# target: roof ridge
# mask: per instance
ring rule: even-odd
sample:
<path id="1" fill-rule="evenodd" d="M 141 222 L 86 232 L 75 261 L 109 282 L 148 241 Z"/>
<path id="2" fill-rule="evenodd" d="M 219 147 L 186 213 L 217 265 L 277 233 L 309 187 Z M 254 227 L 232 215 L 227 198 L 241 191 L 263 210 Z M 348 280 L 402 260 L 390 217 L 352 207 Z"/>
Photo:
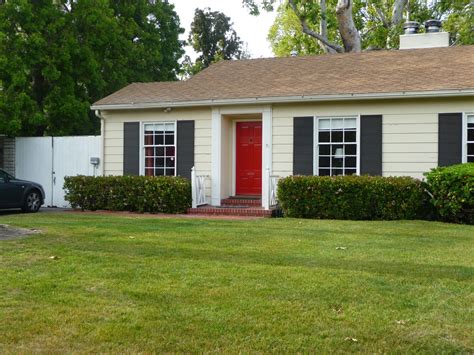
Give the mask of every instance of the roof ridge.
<path id="1" fill-rule="evenodd" d="M 325 58 L 339 56 L 354 56 L 381 53 L 406 53 L 416 51 L 432 51 L 443 50 L 456 49 L 468 47 L 474 47 L 474 45 L 452 45 L 447 47 L 438 47 L 420 48 L 398 49 L 394 48 L 386 49 L 377 49 L 365 50 L 358 52 L 327 53 L 317 54 L 310 54 L 294 56 L 285 56 L 277 57 L 279 56 L 270 57 L 250 58 L 238 59 L 224 60 L 211 64 L 207 69 L 214 65 L 222 62 L 231 63 L 241 62 L 260 61 L 283 60 L 281 59 L 295 60 L 309 58 Z"/>

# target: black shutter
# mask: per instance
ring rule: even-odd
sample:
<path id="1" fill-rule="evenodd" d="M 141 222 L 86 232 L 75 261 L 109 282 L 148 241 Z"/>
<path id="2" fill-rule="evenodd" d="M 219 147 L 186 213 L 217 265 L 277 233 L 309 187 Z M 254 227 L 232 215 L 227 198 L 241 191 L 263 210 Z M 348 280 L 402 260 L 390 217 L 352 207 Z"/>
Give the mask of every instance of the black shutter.
<path id="1" fill-rule="evenodd" d="M 195 125 L 193 120 L 188 120 L 184 121 L 177 121 L 177 175 L 191 179 L 191 170 L 194 165 L 194 149 Z"/>
<path id="2" fill-rule="evenodd" d="M 360 174 L 377 175 L 382 175 L 382 115 L 362 115 L 360 118 Z"/>
<path id="3" fill-rule="evenodd" d="M 140 122 L 124 122 L 124 140 L 123 173 L 125 175 L 140 175 Z"/>
<path id="4" fill-rule="evenodd" d="M 295 117 L 294 120 L 293 145 L 293 175 L 313 175 L 314 143 L 314 117 Z"/>
<path id="5" fill-rule="evenodd" d="M 462 113 L 441 113 L 438 118 L 438 166 L 447 166 L 462 163 Z"/>

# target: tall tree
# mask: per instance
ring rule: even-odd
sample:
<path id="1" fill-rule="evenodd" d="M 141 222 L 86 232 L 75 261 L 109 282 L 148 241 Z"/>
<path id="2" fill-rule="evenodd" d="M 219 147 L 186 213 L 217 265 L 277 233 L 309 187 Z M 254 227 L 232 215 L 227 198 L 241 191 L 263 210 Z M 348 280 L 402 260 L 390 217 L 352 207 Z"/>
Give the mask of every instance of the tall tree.
<path id="1" fill-rule="evenodd" d="M 474 1 L 470 0 L 439 0 L 436 4 L 435 9 L 436 7 L 437 15 L 444 19 L 443 24 L 443 28 L 450 33 L 452 39 L 454 44 L 465 45 L 474 45 Z"/>
<path id="2" fill-rule="evenodd" d="M 135 1 L 89 0 L 40 0 L 36 1 L 11 0 L 0 6 L 0 82 L 3 88 L 0 92 L 0 133 L 12 135 L 61 135 L 98 133 L 99 122 L 90 109 L 91 103 L 133 81 L 175 80 L 179 69 L 178 59 L 182 56 L 182 43 L 177 39 L 182 30 L 179 25 L 179 20 L 171 5 L 164 1 L 139 0 Z"/>
<path id="3" fill-rule="evenodd" d="M 437 1 L 411 0 L 408 5 L 408 0 L 287 0 L 283 2 L 276 0 L 243 0 L 244 5 L 248 7 L 253 14 L 258 14 L 261 9 L 271 11 L 276 4 L 280 3 L 279 14 L 269 36 L 271 42 L 277 53 L 282 51 L 286 44 L 278 39 L 288 39 L 294 33 L 293 42 L 301 43 L 302 33 L 316 41 L 323 52 L 356 52 L 366 48 L 398 48 L 398 37 L 402 30 L 403 20 L 409 4 L 410 20 L 416 20 L 421 22 L 430 18 L 441 18 L 445 20 L 445 28 L 449 28 L 452 35 L 458 39 L 458 43 L 472 43 L 473 4 L 471 0 L 441 0 Z M 300 45 L 305 50 L 311 50 L 312 46 Z M 450 21 L 456 17 L 457 21 Z"/>
<path id="4" fill-rule="evenodd" d="M 233 27 L 230 17 L 227 17 L 224 13 L 216 11 L 212 11 L 208 8 L 202 9 L 196 8 L 188 39 L 189 43 L 192 47 L 199 55 L 194 64 L 188 55 L 185 60 L 184 68 L 188 75 L 193 75 L 206 68 L 211 64 L 220 60 L 241 59 L 248 57 L 243 47 L 243 43 L 240 39 Z"/>
<path id="5" fill-rule="evenodd" d="M 276 56 L 288 56 L 295 51 L 300 55 L 309 54 L 319 54 L 328 50 L 322 43 L 318 43 L 314 38 L 303 33 L 300 21 L 298 17 L 292 9 L 285 4 L 278 6 L 277 14 L 273 24 L 270 28 L 267 38 L 271 45 L 273 52 Z M 324 36 L 328 38 L 335 38 L 335 26 L 329 26 L 330 35 L 328 33 L 328 18 L 324 18 L 324 22 L 320 20 L 319 25 Z M 308 16 L 317 19 L 321 19 L 318 14 L 309 15 L 310 9 L 304 9 Z M 312 21 L 308 21 L 312 28 L 317 28 L 319 24 Z M 329 21 L 333 21 L 332 17 Z"/>

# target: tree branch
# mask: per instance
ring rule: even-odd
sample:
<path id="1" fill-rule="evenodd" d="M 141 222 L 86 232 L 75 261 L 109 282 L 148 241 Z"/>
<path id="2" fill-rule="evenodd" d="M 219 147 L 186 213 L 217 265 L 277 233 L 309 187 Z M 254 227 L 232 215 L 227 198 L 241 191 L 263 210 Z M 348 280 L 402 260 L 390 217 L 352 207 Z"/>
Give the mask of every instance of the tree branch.
<path id="1" fill-rule="evenodd" d="M 377 15 L 385 28 L 389 28 L 390 26 L 390 24 L 382 10 L 378 6 L 374 6 L 375 12 L 376 10 Z"/>
<path id="2" fill-rule="evenodd" d="M 391 23 L 387 20 L 387 18 L 384 13 L 382 9 L 376 4 L 371 4 L 370 0 L 367 0 L 367 5 L 375 10 L 376 14 L 375 17 L 382 23 L 385 28 L 390 28 Z M 366 13 L 364 13 L 364 16 L 366 19 L 370 16 Z"/>
<path id="3" fill-rule="evenodd" d="M 403 19 L 403 11 L 405 7 L 407 4 L 407 0 L 395 0 L 392 12 L 391 25 L 398 25 Z"/>
<path id="4" fill-rule="evenodd" d="M 294 1 L 295 0 L 288 0 L 289 3 L 292 9 L 299 19 L 301 24 L 303 33 L 304 33 L 312 37 L 317 39 L 319 42 L 323 44 L 323 48 L 327 47 L 329 51 L 340 52 L 338 53 L 344 52 L 344 49 L 340 46 L 334 43 L 330 42 L 327 38 L 316 32 L 310 29 L 305 19 L 299 12 Z"/>
<path id="5" fill-rule="evenodd" d="M 322 37 L 327 39 L 328 37 L 327 22 L 327 7 L 326 0 L 320 0 L 320 9 L 321 13 L 320 28 L 320 33 Z M 336 51 L 332 48 L 319 41 L 321 46 L 327 54 L 328 53 L 336 53 Z"/>

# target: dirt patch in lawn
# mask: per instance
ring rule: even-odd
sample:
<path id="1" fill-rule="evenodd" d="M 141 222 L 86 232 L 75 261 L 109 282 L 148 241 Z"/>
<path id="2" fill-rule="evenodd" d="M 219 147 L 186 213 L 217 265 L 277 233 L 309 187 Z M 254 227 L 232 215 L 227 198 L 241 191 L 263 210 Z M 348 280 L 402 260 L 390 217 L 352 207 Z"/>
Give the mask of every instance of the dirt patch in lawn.
<path id="1" fill-rule="evenodd" d="M 40 231 L 36 229 L 29 229 L 13 227 L 4 224 L 0 224 L 0 241 L 3 240 L 19 239 L 22 238 L 32 235 L 40 233 Z"/>

